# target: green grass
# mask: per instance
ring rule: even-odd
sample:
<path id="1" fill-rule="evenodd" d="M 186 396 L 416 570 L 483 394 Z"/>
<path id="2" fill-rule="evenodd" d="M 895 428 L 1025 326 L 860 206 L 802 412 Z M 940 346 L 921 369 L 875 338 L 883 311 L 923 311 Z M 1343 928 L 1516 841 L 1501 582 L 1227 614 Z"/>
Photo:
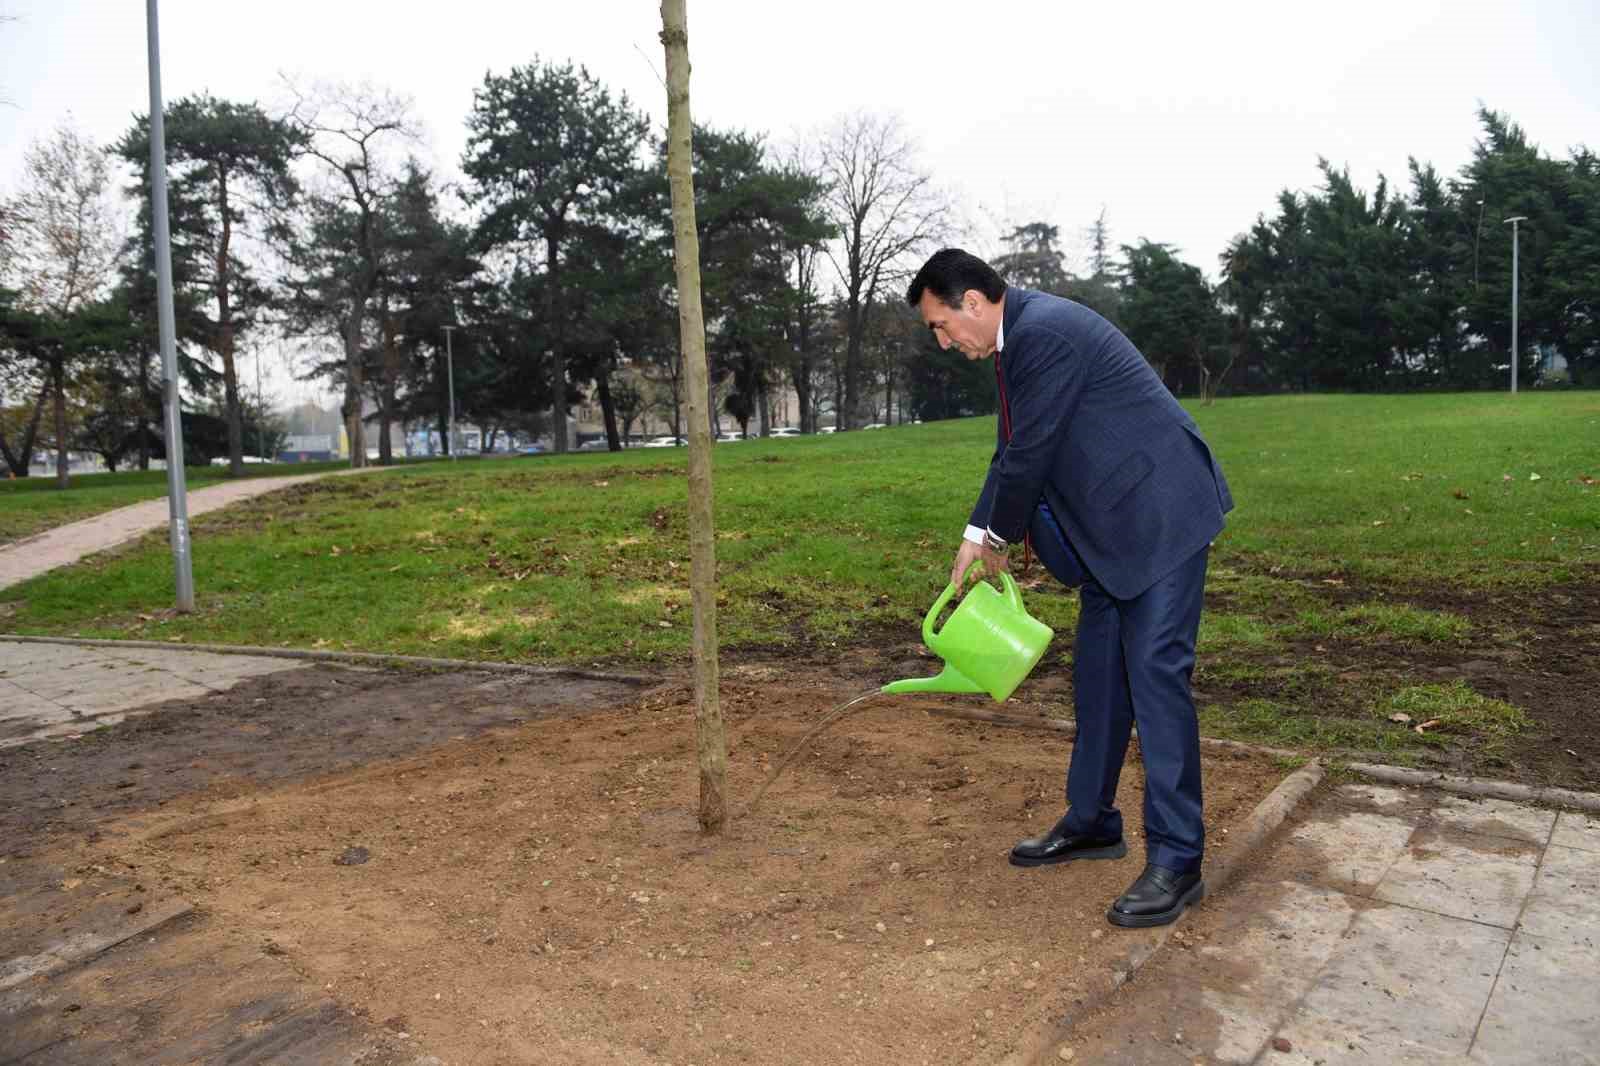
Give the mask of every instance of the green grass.
<path id="1" fill-rule="evenodd" d="M 473 658 L 554 661 L 646 661 L 685 655 L 691 634 L 683 450 L 423 464 L 291 490 L 195 520 L 196 614 L 170 618 L 172 567 L 164 533 L 137 546 L 0 592 L 10 631 L 382 650 Z M 1308 397 L 1229 399 L 1195 413 L 1223 461 L 1239 505 L 1215 550 L 1212 589 L 1221 599 L 1206 618 L 1201 643 L 1215 657 L 1270 649 L 1318 624 L 1355 637 L 1425 642 L 1459 640 L 1466 622 L 1451 615 L 1383 604 L 1334 611 L 1320 607 L 1324 582 L 1356 577 L 1415 585 L 1529 583 L 1563 579 L 1600 560 L 1600 491 L 1580 479 L 1600 474 L 1600 393 Z M 872 633 L 913 634 L 944 579 L 992 447 L 993 419 L 981 418 L 832 436 L 719 445 L 715 452 L 722 645 L 775 647 L 799 639 L 846 647 Z M 161 494 L 161 474 L 77 478 L 75 506 Z M 1030 609 L 1070 637 L 1077 601 L 1046 585 L 1027 594 Z M 0 521 L 36 521 L 50 490 L 32 485 L 0 493 Z"/>
<path id="2" fill-rule="evenodd" d="M 67 490 L 57 489 L 54 474 L 0 480 L 0 544 L 6 544 L 35 535 L 46 530 L 129 505 L 168 495 L 165 470 L 72 475 Z M 245 467 L 244 478 L 298 475 L 345 468 L 349 465 L 343 462 L 287 464 L 252 464 Z M 226 466 L 186 467 L 186 483 L 190 491 L 230 480 Z"/>
<path id="3" fill-rule="evenodd" d="M 1206 735 L 1330 753 L 1375 752 L 1393 756 L 1470 740 L 1483 758 L 1492 761 L 1503 753 L 1506 742 L 1528 726 L 1527 714 L 1513 705 L 1483 696 L 1459 680 L 1446 684 L 1406 685 L 1374 698 L 1357 697 L 1353 704 L 1324 689 L 1324 699 L 1301 703 L 1259 697 L 1201 707 L 1201 726 Z"/>
<path id="4" fill-rule="evenodd" d="M 1315 395 L 1232 399 L 1194 412 L 1230 479 L 1240 509 L 1222 544 L 1227 551 L 1251 557 L 1261 570 L 1313 575 L 1346 574 L 1370 579 L 1485 584 L 1568 579 L 1576 564 L 1600 562 L 1600 490 L 1579 480 L 1600 476 L 1600 392 L 1459 394 L 1392 396 Z"/>
<path id="5" fill-rule="evenodd" d="M 1294 629 L 1298 634 L 1312 637 L 1335 636 L 1363 638 L 1381 638 L 1438 643 L 1463 640 L 1472 628 L 1468 620 L 1452 613 L 1415 608 L 1407 604 L 1362 604 L 1338 610 L 1307 609 L 1299 612 Z"/>

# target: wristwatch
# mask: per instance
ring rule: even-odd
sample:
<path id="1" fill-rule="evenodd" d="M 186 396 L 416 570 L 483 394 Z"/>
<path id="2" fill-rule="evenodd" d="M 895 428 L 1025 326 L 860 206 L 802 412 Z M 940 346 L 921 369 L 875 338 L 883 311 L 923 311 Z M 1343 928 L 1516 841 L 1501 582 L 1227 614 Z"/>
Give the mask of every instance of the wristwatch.
<path id="1" fill-rule="evenodd" d="M 1003 555 L 1009 548 L 1008 542 L 995 535 L 992 531 L 985 529 L 983 535 L 982 546 L 984 550 Z"/>

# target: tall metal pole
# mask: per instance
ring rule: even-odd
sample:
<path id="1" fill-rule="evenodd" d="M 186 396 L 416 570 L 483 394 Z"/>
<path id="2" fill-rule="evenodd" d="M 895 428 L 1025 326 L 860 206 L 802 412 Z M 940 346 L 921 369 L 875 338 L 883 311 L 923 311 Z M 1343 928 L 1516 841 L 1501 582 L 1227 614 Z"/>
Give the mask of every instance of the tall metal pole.
<path id="1" fill-rule="evenodd" d="M 457 455 L 455 425 L 455 403 L 453 381 L 453 348 L 452 344 L 453 332 L 457 327 L 451 325 L 447 325 L 442 328 L 446 335 L 447 347 L 447 365 L 449 402 L 448 421 L 448 431 L 449 437 L 448 448 L 450 459 L 455 462 Z"/>
<path id="2" fill-rule="evenodd" d="M 1515 216 L 1502 221 L 1513 225 L 1512 309 L 1511 346 L 1511 393 L 1516 394 L 1518 390 L 1519 336 L 1519 222 L 1527 220 L 1527 216 Z"/>
<path id="3" fill-rule="evenodd" d="M 194 610 L 194 593 L 175 344 L 175 332 L 163 110 L 160 83 L 159 44 L 157 0 L 146 0 L 149 86 L 150 94 L 150 162 L 154 248 L 158 287 L 159 342 L 162 356 L 170 536 L 175 568 L 176 607 L 181 613 Z"/>

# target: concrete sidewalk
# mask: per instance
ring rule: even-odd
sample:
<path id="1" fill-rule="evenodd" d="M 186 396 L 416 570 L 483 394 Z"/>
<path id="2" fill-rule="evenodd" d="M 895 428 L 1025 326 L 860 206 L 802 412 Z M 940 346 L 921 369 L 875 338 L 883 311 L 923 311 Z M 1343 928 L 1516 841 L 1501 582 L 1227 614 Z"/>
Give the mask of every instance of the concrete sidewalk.
<path id="1" fill-rule="evenodd" d="M 310 663 L 275 657 L 208 654 L 178 647 L 171 649 L 124 649 L 0 640 L 0 750 L 41 739 L 78 735 L 101 726 L 115 724 L 138 709 L 225 690 L 250 677 L 305 668 Z"/>
<path id="2" fill-rule="evenodd" d="M 163 496 L 67 524 L 0 548 L 0 589 L 23 582 L 55 568 L 76 562 L 85 556 L 123 544 L 149 532 L 166 528 L 169 524 L 168 497 Z M 322 478 L 397 468 L 370 467 L 298 476 L 241 479 L 194 490 L 186 494 L 190 519 L 239 501 Z"/>
<path id="3" fill-rule="evenodd" d="M 1124 1063 L 1172 1066 L 1222 1062 L 1322 1066 L 1352 1063 L 1600 1064 L 1600 819 L 1495 800 L 1482 800 L 1348 783 L 1323 794 L 1261 857 L 1243 883 L 1207 902 L 1147 971 L 1139 973 L 1097 1017 L 1086 1020 L 1052 1058 L 1077 1063 Z"/>

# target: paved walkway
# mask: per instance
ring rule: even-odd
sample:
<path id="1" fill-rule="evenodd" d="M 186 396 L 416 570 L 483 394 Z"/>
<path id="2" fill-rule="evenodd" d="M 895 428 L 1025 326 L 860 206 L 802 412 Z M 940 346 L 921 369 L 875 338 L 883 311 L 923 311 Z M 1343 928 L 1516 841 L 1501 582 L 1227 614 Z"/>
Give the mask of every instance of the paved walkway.
<path id="1" fill-rule="evenodd" d="M 0 548 L 0 588 L 8 587 L 97 552 L 113 548 L 152 531 L 164 529 L 169 525 L 168 497 L 163 496 L 67 524 Z M 267 493 L 325 477 L 360 473 L 389 468 L 369 467 L 358 469 L 282 477 L 244 478 L 190 491 L 187 496 L 189 518 Z"/>
<path id="2" fill-rule="evenodd" d="M 1326 792 L 1263 856 L 1243 883 L 1194 912 L 1194 921 L 1095 1018 L 1087 1019 L 1055 1058 L 1076 1063 L 1183 1064 L 1223 1062 L 1291 1066 L 1340 1066 L 1344 1064 L 1600 1064 L 1600 819 L 1495 800 L 1474 799 L 1348 783 Z"/>
<path id="3" fill-rule="evenodd" d="M 88 730 L 122 721 L 131 712 L 171 700 L 192 698 L 224 690 L 251 676 L 305 668 L 308 662 L 274 657 L 212 654 L 185 649 L 124 649 L 0 640 L 0 750 L 40 739 L 80 735 Z"/>

